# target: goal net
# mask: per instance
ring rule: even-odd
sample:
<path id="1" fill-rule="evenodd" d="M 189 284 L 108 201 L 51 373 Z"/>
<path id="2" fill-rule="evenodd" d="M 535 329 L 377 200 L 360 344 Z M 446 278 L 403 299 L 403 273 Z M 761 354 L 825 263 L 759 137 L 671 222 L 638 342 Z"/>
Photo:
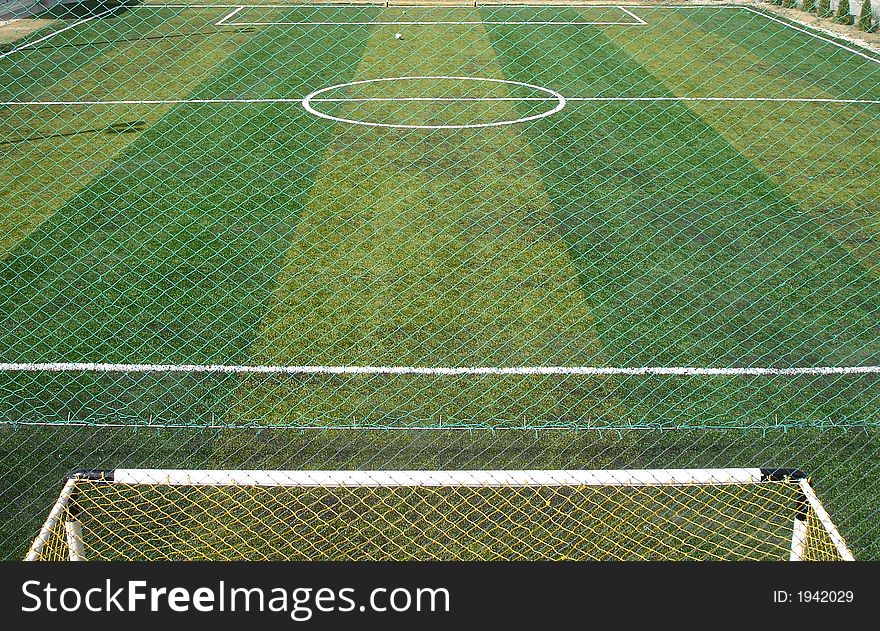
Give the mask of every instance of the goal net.
<path id="1" fill-rule="evenodd" d="M 790 469 L 605 470 L 359 471 L 254 471 L 121 469 L 77 472 L 67 477 L 61 493 L 27 555 L 27 560 L 132 560 L 242 559 L 357 560 L 726 559 L 852 560 L 852 555 L 803 473 Z"/>

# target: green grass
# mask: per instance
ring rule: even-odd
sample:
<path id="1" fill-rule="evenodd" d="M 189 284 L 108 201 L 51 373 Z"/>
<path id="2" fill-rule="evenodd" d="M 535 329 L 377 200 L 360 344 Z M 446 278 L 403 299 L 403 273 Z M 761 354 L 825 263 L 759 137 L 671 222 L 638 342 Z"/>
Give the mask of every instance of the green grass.
<path id="1" fill-rule="evenodd" d="M 111 18 L 94 20 L 0 59 L 0 101 L 64 100 L 295 99 L 285 103 L 143 103 L 42 107 L 0 106 L 0 361 L 231 364 L 473 366 L 770 366 L 877 365 L 880 361 L 877 182 L 880 105 L 870 103 L 667 101 L 569 101 L 563 111 L 530 123 L 465 130 L 398 129 L 337 124 L 306 113 L 296 100 L 317 89 L 359 80 L 416 75 L 485 77 L 545 86 L 570 97 L 737 97 L 880 100 L 880 65 L 743 9 L 638 9 L 649 25 L 552 27 L 502 25 L 212 26 L 227 10 L 133 8 Z M 553 453 L 579 447 L 566 466 L 800 466 L 824 481 L 876 470 L 876 434 L 834 434 L 829 454 L 821 427 L 878 425 L 880 381 L 876 375 L 789 377 L 482 377 L 370 376 L 248 377 L 182 374 L 28 374 L 0 372 L 0 417 L 10 428 L 26 422 L 306 427 L 368 426 L 609 428 L 598 434 L 561 434 L 551 449 L 522 448 L 531 466 L 553 467 Z M 3 443 L 22 462 L 17 432 L 74 432 L 72 442 L 42 439 L 34 452 L 52 460 L 51 482 L 38 489 L 11 483 L 8 502 L 27 496 L 27 507 L 4 529 L 15 550 L 54 492 L 59 471 L 80 466 L 150 465 L 150 453 L 168 466 L 182 466 L 181 451 L 133 434 L 112 451 L 89 449 L 90 430 L 17 430 Z M 333 116 L 420 125 L 480 123 L 531 116 L 555 105 L 545 101 L 351 101 L 315 104 Z M 530 20 L 628 20 L 615 8 L 392 9 L 353 7 L 315 10 L 247 10 L 234 20 Z M 245 430 L 211 431 L 201 465 L 301 468 L 308 441 L 281 430 L 264 458 L 261 439 Z M 429 467 L 437 442 L 407 444 L 400 458 L 380 445 L 393 434 L 371 434 L 372 449 L 330 433 L 314 439 L 323 467 L 364 466 L 357 453 L 378 453 L 369 466 Z M 324 96 L 468 96 L 528 99 L 542 93 L 510 84 L 442 80 L 368 84 Z M 861 554 L 877 557 L 879 534 L 870 526 L 878 501 L 863 481 L 853 503 L 835 481 L 829 499 Z M 501 434 L 451 440 L 441 466 L 520 466 Z M 643 444 L 634 432 L 621 439 L 610 428 L 652 429 L 737 427 L 728 446 L 719 440 L 684 458 L 675 430 Z M 748 432 L 785 426 L 805 433 L 782 450 L 749 445 Z M 698 445 L 704 434 L 692 429 L 685 434 Z"/>

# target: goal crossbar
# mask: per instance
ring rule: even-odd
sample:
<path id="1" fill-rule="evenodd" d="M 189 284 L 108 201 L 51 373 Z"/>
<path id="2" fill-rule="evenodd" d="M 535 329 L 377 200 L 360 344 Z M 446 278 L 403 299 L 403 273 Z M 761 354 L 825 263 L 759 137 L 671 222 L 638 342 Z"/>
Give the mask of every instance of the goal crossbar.
<path id="1" fill-rule="evenodd" d="M 106 477 L 118 483 L 187 486 L 239 485 L 247 486 L 340 487 L 380 487 L 413 486 L 438 487 L 450 486 L 471 487 L 532 486 L 638 486 L 712 484 L 742 484 L 759 482 L 770 474 L 755 468 L 732 468 L 728 469 L 665 469 L 619 470 L 426 470 L 419 471 L 403 470 L 370 471 L 326 470 L 307 471 L 212 470 L 118 469 L 107 473 Z"/>

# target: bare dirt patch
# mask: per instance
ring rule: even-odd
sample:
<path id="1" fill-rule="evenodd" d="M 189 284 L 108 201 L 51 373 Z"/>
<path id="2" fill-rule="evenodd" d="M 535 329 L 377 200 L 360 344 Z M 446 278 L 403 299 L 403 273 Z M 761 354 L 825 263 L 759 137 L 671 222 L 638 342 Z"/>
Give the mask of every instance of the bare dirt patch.
<path id="1" fill-rule="evenodd" d="M 6 44 L 14 42 L 34 32 L 51 24 L 53 20 L 49 19 L 45 19 L 24 18 L 14 20 L 0 21 L 0 44 Z"/>

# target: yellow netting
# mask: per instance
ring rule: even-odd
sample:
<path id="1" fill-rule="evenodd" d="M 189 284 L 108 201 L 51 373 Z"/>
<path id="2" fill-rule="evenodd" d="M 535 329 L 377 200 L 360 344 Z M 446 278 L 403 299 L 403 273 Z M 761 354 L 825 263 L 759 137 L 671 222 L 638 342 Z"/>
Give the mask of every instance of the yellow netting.
<path id="1" fill-rule="evenodd" d="M 319 560 L 424 560 L 659 559 L 686 560 L 721 559 L 788 559 L 791 551 L 794 518 L 803 500 L 796 482 L 784 481 L 731 485 L 643 486 L 501 486 L 271 487 L 237 485 L 175 486 L 81 481 L 63 519 L 68 519 L 71 506 L 79 509 L 84 555 L 87 560 L 286 559 Z M 803 554 L 805 559 L 840 559 L 840 554 L 822 524 L 810 510 Z M 63 525 L 57 525 L 39 556 L 46 561 L 69 558 Z"/>
<path id="2" fill-rule="evenodd" d="M 64 521 L 58 521 L 51 527 L 44 545 L 40 551 L 40 555 L 39 560 L 53 561 L 68 560 L 70 555 L 69 550 L 65 536 Z M 65 511 L 64 518 L 69 517 L 69 512 Z"/>
<path id="3" fill-rule="evenodd" d="M 828 531 L 823 526 L 817 517 L 815 511 L 809 510 L 807 514 L 807 535 L 804 548 L 804 556 L 805 560 L 827 561 L 840 560 L 841 558 L 840 554 Z"/>

